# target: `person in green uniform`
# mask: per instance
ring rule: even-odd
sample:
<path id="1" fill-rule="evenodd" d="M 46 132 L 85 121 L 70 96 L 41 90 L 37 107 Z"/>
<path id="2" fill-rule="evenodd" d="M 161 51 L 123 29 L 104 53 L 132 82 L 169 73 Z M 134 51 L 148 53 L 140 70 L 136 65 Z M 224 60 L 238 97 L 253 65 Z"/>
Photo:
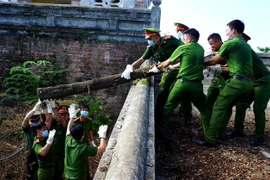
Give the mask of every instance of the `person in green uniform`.
<path id="1" fill-rule="evenodd" d="M 185 121 L 189 124 L 193 124 L 192 109 L 192 105 L 190 101 L 190 100 L 185 101 L 187 102 L 182 102 L 179 108 L 179 117 L 184 117 Z M 178 35 L 178 38 L 181 42 L 183 38 L 183 34 L 187 29 L 188 31 L 189 27 L 181 23 L 177 22 L 175 22 L 176 31 Z M 171 69 L 175 69 L 177 72 L 178 74 L 179 65 L 174 65 L 173 68 L 169 68 Z M 163 75 L 164 77 L 164 72 Z"/>
<path id="2" fill-rule="evenodd" d="M 253 146 L 258 146 L 264 143 L 264 134 L 266 119 L 265 114 L 265 110 L 267 106 L 269 100 L 270 94 L 270 72 L 269 70 L 257 54 L 252 49 L 252 58 L 254 78 L 253 79 L 253 90 L 247 102 L 245 103 L 240 103 L 236 105 L 236 112 L 234 124 L 234 128 L 233 132 L 234 136 L 243 136 L 244 134 L 243 129 L 244 131 L 244 122 L 246 110 L 250 105 L 253 101 L 253 110 L 255 117 L 255 138 L 251 141 L 250 145 Z M 251 40 L 249 36 L 245 34 L 243 34 L 243 39 L 247 40 Z"/>
<path id="3" fill-rule="evenodd" d="M 63 179 L 64 167 L 64 160 L 65 152 L 64 154 L 65 140 L 67 127 L 68 119 L 69 121 L 68 105 L 62 105 L 56 106 L 56 104 L 53 104 L 52 106 L 53 108 L 52 109 L 54 117 L 52 121 L 51 128 L 49 129 L 55 129 L 56 131 L 56 133 L 54 141 L 55 147 L 54 145 L 55 157 L 55 169 L 54 167 L 55 172 L 54 176 L 54 180 L 59 180 Z"/>
<path id="4" fill-rule="evenodd" d="M 71 104 L 69 110 L 70 118 L 66 134 L 65 151 L 65 168 L 64 172 L 66 180 L 85 180 L 87 177 L 88 168 L 87 167 L 88 161 L 88 157 L 90 156 L 94 156 L 98 153 L 100 153 L 105 152 L 106 148 L 106 134 L 108 126 L 107 125 L 103 125 L 99 127 L 99 129 L 98 133 L 100 138 L 101 138 L 99 146 L 92 146 L 82 142 L 84 137 L 84 128 L 81 124 L 75 123 L 74 124 L 74 120 L 78 111 L 78 110 L 75 109 L 75 104 Z"/>
<path id="5" fill-rule="evenodd" d="M 21 125 L 22 127 L 23 132 L 26 138 L 27 152 L 26 162 L 27 168 L 27 172 L 26 179 L 29 180 L 33 180 L 37 179 L 38 161 L 35 152 L 32 147 L 34 140 L 35 134 L 35 126 L 36 126 L 38 122 L 43 121 L 42 119 L 41 112 L 39 111 L 41 103 L 41 101 L 38 101 L 31 111 L 29 111 L 24 118 Z"/>
<path id="6" fill-rule="evenodd" d="M 36 140 L 34 141 L 33 148 L 36 154 L 38 161 L 38 166 L 39 164 L 38 171 L 38 180 L 52 180 L 54 176 L 54 152 L 52 142 L 53 144 L 54 136 L 56 131 L 54 130 L 50 130 L 52 131 L 48 132 L 48 128 L 46 123 L 44 122 L 39 122 L 39 123 L 36 127 Z"/>
<path id="7" fill-rule="evenodd" d="M 164 107 L 163 113 L 162 126 L 164 133 L 168 132 L 169 121 L 171 114 L 176 107 L 182 102 L 188 99 L 197 107 L 201 114 L 203 128 L 205 128 L 206 121 L 209 114 L 209 110 L 205 105 L 205 100 L 206 96 L 203 92 L 203 86 L 201 81 L 203 80 L 204 58 L 204 50 L 202 46 L 197 43 L 199 39 L 199 33 L 196 29 L 192 28 L 184 32 L 183 38 L 185 45 L 179 46 L 167 60 L 149 70 L 151 72 L 158 72 L 163 69 L 167 67 L 172 63 L 174 63 L 178 60 L 180 60 L 180 65 L 179 70 L 177 76 L 177 80 L 174 84 L 170 92 L 166 103 Z"/>
<path id="8" fill-rule="evenodd" d="M 83 105 L 80 111 L 80 117 L 76 118 L 74 121 L 74 123 L 77 123 L 81 124 L 84 128 L 84 135 L 83 142 L 85 142 L 87 144 L 91 144 L 92 146 L 96 146 L 94 142 L 94 138 L 92 130 L 93 130 L 92 123 L 92 119 L 88 117 L 89 110 L 89 106 L 85 105 Z"/>
<path id="9" fill-rule="evenodd" d="M 211 115 L 212 113 L 213 107 L 216 101 L 219 94 L 225 85 L 225 83 L 229 78 L 229 72 L 227 67 L 226 66 L 225 62 L 222 64 L 217 64 L 213 66 L 210 66 L 210 68 L 213 72 L 214 70 L 214 75 L 211 81 L 210 85 L 207 90 L 206 100 L 206 104 L 209 108 L 210 112 Z M 213 33 L 209 35 L 207 39 L 209 44 L 210 45 L 213 52 L 213 55 L 217 53 L 222 45 L 223 43 L 221 37 L 218 33 Z M 223 134 L 218 135 L 220 139 L 224 139 L 225 137 L 223 133 L 221 132 L 225 131 L 222 129 L 219 131 Z M 221 127 L 225 129 L 227 122 L 225 125 L 221 125 Z M 230 118 L 229 114 L 226 118 Z"/>
<path id="10" fill-rule="evenodd" d="M 242 37 L 242 35 L 245 26 L 243 22 L 239 20 L 233 20 L 227 24 L 228 28 L 226 31 L 226 34 L 231 40 L 224 42 L 217 54 L 210 60 L 205 62 L 206 66 L 214 65 L 226 61 L 229 71 L 230 79 L 226 83 L 224 87 L 220 93 L 213 108 L 213 112 L 208 126 L 206 131 L 204 135 L 205 140 L 200 144 L 208 146 L 214 146 L 216 143 L 220 133 L 220 125 L 224 124 L 225 116 L 229 114 L 230 116 L 232 113 L 232 106 L 240 102 L 244 102 L 247 97 L 250 93 L 252 89 L 252 83 L 251 78 L 253 77 L 252 62 L 251 48 L 245 41 Z"/>
<path id="11" fill-rule="evenodd" d="M 125 70 L 122 74 L 121 77 L 126 79 L 130 79 L 130 73 L 133 72 L 133 68 L 138 67 L 147 59 L 153 58 L 156 63 L 165 61 L 165 60 L 169 58 L 174 51 L 178 46 L 183 45 L 183 42 L 180 40 L 171 35 L 168 35 L 161 37 L 160 32 L 160 30 L 155 28 L 144 28 L 145 33 L 145 37 L 148 41 L 148 45 L 149 45 L 142 56 L 137 60 L 130 65 L 130 64 L 127 65 Z M 171 85 L 175 82 L 176 76 L 178 72 L 173 70 L 169 72 L 164 74 L 161 79 L 161 84 L 159 92 L 157 95 L 156 99 L 155 116 L 155 127 L 157 137 L 162 135 L 162 131 L 159 127 L 162 117 L 162 112 L 168 96 L 170 89 Z"/>
<path id="12" fill-rule="evenodd" d="M 74 123 L 81 124 L 84 128 L 84 136 L 82 142 L 89 144 L 95 147 L 96 146 L 94 142 L 93 130 L 92 119 L 88 117 L 89 107 L 87 105 L 83 105 L 80 111 L 80 117 L 75 119 L 74 118 Z M 87 179 L 90 179 L 90 174 L 88 170 Z M 87 169 L 89 169 L 89 166 L 87 162 Z"/>

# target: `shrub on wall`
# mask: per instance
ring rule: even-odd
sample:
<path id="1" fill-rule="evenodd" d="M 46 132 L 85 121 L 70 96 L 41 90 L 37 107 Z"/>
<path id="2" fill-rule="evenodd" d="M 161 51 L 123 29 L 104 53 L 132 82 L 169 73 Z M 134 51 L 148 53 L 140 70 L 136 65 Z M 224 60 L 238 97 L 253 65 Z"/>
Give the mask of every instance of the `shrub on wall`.
<path id="1" fill-rule="evenodd" d="M 10 76 L 4 79 L 3 84 L 5 89 L 5 94 L 1 102 L 2 103 L 7 105 L 8 104 L 29 104 L 36 102 L 38 98 L 36 90 L 39 87 L 55 86 L 56 85 L 66 83 L 66 73 L 70 71 L 66 69 L 61 69 L 58 65 L 54 65 L 50 62 L 45 60 L 39 60 L 36 62 L 32 61 L 28 61 L 24 62 L 22 66 L 15 66 L 10 69 Z"/>
<path id="2" fill-rule="evenodd" d="M 104 104 L 100 99 L 96 98 L 92 98 L 89 96 L 84 96 L 80 98 L 76 98 L 78 97 L 74 95 L 76 103 L 80 106 L 85 105 L 89 106 L 89 112 L 88 117 L 91 118 L 92 118 L 93 130 L 93 134 L 96 134 L 100 125 L 106 125 L 111 126 L 113 123 L 110 116 L 104 112 L 103 105 L 104 107 Z"/>
<path id="3" fill-rule="evenodd" d="M 260 52 L 266 53 L 270 52 L 270 47 L 264 47 L 266 48 L 258 47 L 257 47 Z"/>

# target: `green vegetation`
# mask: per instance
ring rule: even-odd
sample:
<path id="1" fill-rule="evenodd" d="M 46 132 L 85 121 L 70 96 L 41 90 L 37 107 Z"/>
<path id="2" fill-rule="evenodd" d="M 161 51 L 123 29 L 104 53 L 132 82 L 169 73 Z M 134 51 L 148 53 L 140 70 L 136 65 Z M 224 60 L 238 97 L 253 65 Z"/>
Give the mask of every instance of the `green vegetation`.
<path id="1" fill-rule="evenodd" d="M 80 106 L 84 105 L 88 105 L 89 107 L 89 112 L 88 117 L 92 118 L 93 126 L 93 134 L 96 134 L 98 130 L 99 126 L 103 125 L 107 125 L 109 126 L 113 125 L 113 122 L 110 116 L 105 113 L 103 108 L 104 104 L 101 100 L 97 98 L 97 99 L 92 98 L 89 96 L 83 96 L 82 98 L 78 98 L 77 100 L 77 96 L 73 96 L 75 97 L 76 104 L 77 104 Z"/>
<path id="2" fill-rule="evenodd" d="M 5 78 L 3 82 L 5 90 L 5 94 L 1 102 L 5 104 L 12 104 L 16 103 L 17 105 L 22 104 L 30 104 L 36 102 L 38 98 L 37 95 L 36 90 L 38 87 L 42 87 L 53 86 L 61 84 L 66 83 L 65 74 L 70 70 L 62 69 L 58 65 L 54 65 L 50 62 L 45 60 L 39 60 L 36 62 L 32 61 L 28 61 L 24 62 L 22 66 L 16 66 L 11 68 L 9 77 Z"/>
<path id="3" fill-rule="evenodd" d="M 270 47 L 261 48 L 263 47 L 257 47 L 259 51 L 263 52 L 264 53 L 268 53 L 270 51 Z"/>

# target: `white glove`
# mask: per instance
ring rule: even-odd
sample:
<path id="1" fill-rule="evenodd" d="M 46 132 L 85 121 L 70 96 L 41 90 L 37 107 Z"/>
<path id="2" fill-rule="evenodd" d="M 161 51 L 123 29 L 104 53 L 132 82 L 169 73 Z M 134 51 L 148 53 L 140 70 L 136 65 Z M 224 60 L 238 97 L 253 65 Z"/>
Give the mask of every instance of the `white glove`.
<path id="1" fill-rule="evenodd" d="M 77 117 L 77 113 L 81 110 L 79 109 L 76 110 L 75 106 L 77 106 L 75 104 L 71 104 L 68 109 L 70 117 L 70 119 L 76 118 Z"/>
<path id="2" fill-rule="evenodd" d="M 56 105 L 55 101 L 51 99 L 49 102 L 49 103 L 51 107 L 51 108 L 55 108 L 56 106 Z"/>
<path id="3" fill-rule="evenodd" d="M 96 147 L 96 145 L 94 141 L 91 141 L 90 144 L 95 147 Z"/>
<path id="4" fill-rule="evenodd" d="M 46 99 L 45 101 L 47 106 L 47 113 L 52 113 L 52 111 L 53 113 L 52 108 L 55 107 L 55 101 Z"/>
<path id="5" fill-rule="evenodd" d="M 155 66 L 153 67 L 148 71 L 149 73 L 152 72 L 153 73 L 157 73 L 161 71 Z"/>
<path id="6" fill-rule="evenodd" d="M 173 65 L 169 65 L 168 68 L 170 70 L 179 70 L 179 67 L 174 67 Z"/>
<path id="7" fill-rule="evenodd" d="M 34 111 L 38 111 L 42 102 L 41 102 L 40 98 L 37 103 L 35 105 L 32 110 Z"/>
<path id="8" fill-rule="evenodd" d="M 129 78 L 130 80 L 130 73 L 133 72 L 133 66 L 129 64 L 126 66 L 126 68 L 123 73 L 122 72 L 121 78 L 124 78 L 128 80 Z"/>
<path id="9" fill-rule="evenodd" d="M 56 131 L 55 129 L 54 129 L 50 131 L 48 137 L 47 141 L 46 142 L 47 144 L 51 145 L 53 142 Z"/>
<path id="10" fill-rule="evenodd" d="M 216 65 L 210 67 L 211 69 L 219 73 L 222 73 L 223 72 L 220 64 L 216 64 Z"/>
<path id="11" fill-rule="evenodd" d="M 106 135 L 108 127 L 107 125 L 101 125 L 99 128 L 99 129 L 98 133 L 100 138 L 106 138 Z"/>

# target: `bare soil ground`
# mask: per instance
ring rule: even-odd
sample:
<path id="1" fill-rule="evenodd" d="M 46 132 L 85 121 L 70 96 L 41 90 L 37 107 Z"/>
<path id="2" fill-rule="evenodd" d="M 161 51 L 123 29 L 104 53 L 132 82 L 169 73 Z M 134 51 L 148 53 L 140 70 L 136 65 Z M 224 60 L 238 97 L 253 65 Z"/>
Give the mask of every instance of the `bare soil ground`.
<path id="1" fill-rule="evenodd" d="M 250 142 L 253 138 L 254 127 L 254 116 L 252 111 L 248 110 L 246 115 L 245 124 L 245 137 L 240 137 L 219 142 L 219 146 L 210 148 L 198 145 L 193 141 L 196 139 L 200 139 L 203 137 L 202 130 L 197 131 L 197 129 L 200 125 L 200 121 L 197 114 L 195 117 L 195 124 L 191 125 L 187 125 L 183 119 L 175 116 L 171 121 L 170 134 L 176 137 L 174 141 L 167 141 L 157 140 L 156 147 L 156 179 L 161 180 L 171 179 L 175 180 L 182 179 L 190 180 L 194 179 L 199 180 L 248 180 L 265 180 L 270 179 L 270 160 L 261 154 L 262 151 L 270 152 L 270 140 L 270 133 L 269 110 L 267 114 L 267 118 L 265 136 L 265 142 L 262 146 L 256 147 L 250 146 Z M 227 127 L 227 131 L 232 131 L 233 125 L 233 115 Z"/>

